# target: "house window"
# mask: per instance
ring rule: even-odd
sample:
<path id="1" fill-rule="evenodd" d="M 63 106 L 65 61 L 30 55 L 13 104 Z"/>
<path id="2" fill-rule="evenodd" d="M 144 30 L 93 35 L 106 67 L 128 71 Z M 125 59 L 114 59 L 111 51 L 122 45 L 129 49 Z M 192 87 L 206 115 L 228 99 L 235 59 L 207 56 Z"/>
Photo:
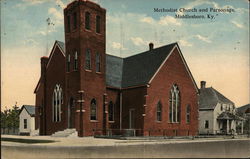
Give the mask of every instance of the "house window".
<path id="1" fill-rule="evenodd" d="M 221 103 L 221 111 L 223 111 L 223 105 Z"/>
<path id="2" fill-rule="evenodd" d="M 205 122 L 205 128 L 208 129 L 209 127 L 209 121 L 207 119 Z"/>
<path id="3" fill-rule="evenodd" d="M 78 54 L 76 50 L 74 57 L 74 70 L 78 70 Z"/>
<path id="4" fill-rule="evenodd" d="M 157 103 L 157 115 L 156 113 L 157 117 L 157 121 L 162 121 L 162 105 L 160 101 Z"/>
<path id="5" fill-rule="evenodd" d="M 74 25 L 74 29 L 78 28 L 77 27 L 77 16 L 76 12 L 73 13 Z"/>
<path id="6" fill-rule="evenodd" d="M 53 112 L 52 116 L 53 118 L 52 117 L 53 122 L 60 122 L 61 120 L 61 106 L 63 103 L 63 94 L 61 86 L 58 84 L 56 84 L 55 88 L 54 88 L 52 105 L 53 111 L 51 112 Z"/>
<path id="7" fill-rule="evenodd" d="M 71 71 L 70 70 L 70 54 L 68 54 L 67 61 L 67 72 Z"/>
<path id="8" fill-rule="evenodd" d="M 67 16 L 67 32 L 70 32 L 70 16 Z"/>
<path id="9" fill-rule="evenodd" d="M 96 16 L 96 32 L 99 33 L 100 33 L 100 19 L 101 21 L 100 16 Z"/>
<path id="10" fill-rule="evenodd" d="M 85 62 L 85 69 L 90 70 L 91 70 L 91 54 L 90 49 L 86 49 Z"/>
<path id="11" fill-rule="evenodd" d="M 91 100 L 90 111 L 90 120 L 97 120 L 97 104 L 95 99 L 93 99 Z"/>
<path id="12" fill-rule="evenodd" d="M 100 67 L 101 67 L 100 62 L 100 53 L 97 52 L 96 55 L 96 72 L 101 72 Z"/>
<path id="13" fill-rule="evenodd" d="M 170 91 L 169 100 L 169 121 L 172 123 L 180 122 L 180 110 L 181 112 L 180 107 L 181 107 L 180 104 L 180 92 L 177 85 L 175 85 L 177 84 L 173 85 Z"/>
<path id="14" fill-rule="evenodd" d="M 190 117 L 191 109 L 190 105 L 187 105 L 186 110 L 186 122 L 189 123 L 190 123 Z"/>
<path id="15" fill-rule="evenodd" d="M 87 12 L 85 14 L 85 29 L 91 30 L 90 29 L 90 14 L 91 13 Z"/>
<path id="16" fill-rule="evenodd" d="M 109 121 L 114 121 L 114 105 L 112 101 L 110 101 L 109 106 L 108 113 L 109 111 Z"/>
<path id="17" fill-rule="evenodd" d="M 24 124 L 24 129 L 27 129 L 27 119 L 25 119 L 23 120 Z"/>

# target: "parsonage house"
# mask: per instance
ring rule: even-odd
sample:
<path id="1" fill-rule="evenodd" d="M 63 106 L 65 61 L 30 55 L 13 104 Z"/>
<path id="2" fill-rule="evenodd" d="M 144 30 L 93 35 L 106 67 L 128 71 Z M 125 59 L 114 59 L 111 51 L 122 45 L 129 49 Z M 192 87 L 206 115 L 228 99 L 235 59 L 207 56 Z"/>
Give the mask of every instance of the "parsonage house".
<path id="1" fill-rule="evenodd" d="M 145 48 L 146 51 L 135 55 L 124 58 L 106 54 L 106 10 L 95 3 L 83 0 L 77 0 L 67 5 L 64 11 L 65 43 L 56 40 L 49 57 L 41 57 L 41 76 L 35 89 L 36 99 L 36 128 L 39 128 L 40 135 L 48 135 L 71 128 L 75 128 L 79 136 L 89 136 L 96 135 L 132 133 L 135 135 L 176 136 L 198 135 L 198 88 L 177 43 L 169 44 L 155 49 L 153 43 L 149 43 L 149 48 Z"/>
<path id="2" fill-rule="evenodd" d="M 243 118 L 239 117 L 236 113 L 236 109 L 234 103 L 212 87 L 210 87 L 206 88 L 206 83 L 205 81 L 201 81 L 201 85 L 199 97 L 199 133 L 202 134 L 229 134 L 236 133 L 236 128 L 240 126 L 240 130 L 237 131 L 237 133 L 243 133 Z"/>

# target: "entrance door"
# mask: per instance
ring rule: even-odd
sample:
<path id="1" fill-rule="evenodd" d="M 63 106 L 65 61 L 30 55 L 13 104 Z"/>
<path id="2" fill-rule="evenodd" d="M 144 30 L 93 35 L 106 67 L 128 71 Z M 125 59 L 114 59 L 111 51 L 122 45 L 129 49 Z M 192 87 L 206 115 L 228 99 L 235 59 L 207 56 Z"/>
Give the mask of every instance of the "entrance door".
<path id="1" fill-rule="evenodd" d="M 134 129 L 135 127 L 135 112 L 134 114 L 135 110 L 134 109 L 130 109 L 129 112 L 129 129 Z"/>
<path id="2" fill-rule="evenodd" d="M 74 124 L 74 111 L 75 113 L 74 108 L 74 100 L 75 99 L 71 98 L 69 103 L 68 106 L 68 128 L 74 128 L 75 127 Z"/>

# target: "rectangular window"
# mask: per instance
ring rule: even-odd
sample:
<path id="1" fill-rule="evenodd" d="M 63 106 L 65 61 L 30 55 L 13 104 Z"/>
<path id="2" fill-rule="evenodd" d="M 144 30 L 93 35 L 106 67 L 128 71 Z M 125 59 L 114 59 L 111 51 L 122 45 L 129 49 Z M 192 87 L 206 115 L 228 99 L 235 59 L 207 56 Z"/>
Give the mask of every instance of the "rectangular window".
<path id="1" fill-rule="evenodd" d="M 67 60 L 67 72 L 71 71 L 70 70 L 70 55 L 69 53 Z"/>
<path id="2" fill-rule="evenodd" d="M 96 72 L 101 72 L 100 67 L 101 67 L 100 60 L 100 55 L 97 51 L 96 56 Z"/>
<path id="3" fill-rule="evenodd" d="M 87 12 L 85 14 L 85 29 L 91 30 L 90 29 L 90 14 L 91 13 Z"/>
<path id="4" fill-rule="evenodd" d="M 27 119 L 24 119 L 24 129 L 27 129 Z"/>
<path id="5" fill-rule="evenodd" d="M 109 121 L 114 121 L 114 106 L 112 102 L 110 102 L 109 105 L 109 110 L 108 108 L 109 116 Z"/>
<path id="6" fill-rule="evenodd" d="M 90 49 L 86 49 L 85 62 L 85 69 L 90 70 L 91 70 L 91 54 Z"/>
<path id="7" fill-rule="evenodd" d="M 78 70 L 78 54 L 76 50 L 74 60 L 74 70 Z"/>
<path id="8" fill-rule="evenodd" d="M 74 29 L 78 28 L 77 27 L 77 15 L 75 11 L 73 15 L 74 21 Z"/>
<path id="9" fill-rule="evenodd" d="M 189 123 L 190 123 L 190 116 L 191 110 L 190 105 L 187 105 L 186 112 L 186 122 Z"/>
<path id="10" fill-rule="evenodd" d="M 70 16 L 67 16 L 67 32 L 70 32 Z"/>
<path id="11" fill-rule="evenodd" d="M 209 121 L 207 119 L 205 122 L 205 128 L 208 129 L 209 127 Z"/>
<path id="12" fill-rule="evenodd" d="M 100 25 L 101 21 L 99 20 L 101 20 L 100 16 L 96 16 L 96 32 L 99 33 L 100 33 Z"/>

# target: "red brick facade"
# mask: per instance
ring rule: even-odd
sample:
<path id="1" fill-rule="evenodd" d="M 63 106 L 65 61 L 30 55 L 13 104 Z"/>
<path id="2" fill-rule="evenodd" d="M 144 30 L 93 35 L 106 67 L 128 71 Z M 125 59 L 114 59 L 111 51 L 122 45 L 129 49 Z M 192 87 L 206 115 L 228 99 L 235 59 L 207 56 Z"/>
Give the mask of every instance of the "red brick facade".
<path id="1" fill-rule="evenodd" d="M 130 87 L 111 87 L 106 85 L 106 27 L 106 10 L 94 3 L 87 1 L 80 0 L 70 3 L 64 11 L 65 27 L 65 50 L 56 42 L 49 58 L 41 58 L 41 77 L 35 91 L 36 95 L 36 128 L 40 128 L 40 135 L 49 135 L 57 131 L 69 128 L 76 128 L 79 136 L 90 136 L 98 134 L 108 134 L 106 133 L 118 134 L 122 133 L 123 129 L 134 129 L 137 135 L 194 135 L 197 133 L 198 121 L 197 88 L 176 43 L 174 51 L 169 55 L 151 80 L 146 84 Z M 181 119 L 180 123 L 169 123 L 168 115 L 169 99 L 169 92 L 173 84 L 177 84 L 180 90 L 181 96 Z M 52 109 L 53 93 L 55 85 L 60 85 L 63 91 L 63 99 L 60 112 L 61 116 L 61 120 L 57 122 L 53 121 Z M 156 121 L 156 105 L 158 101 L 162 101 L 162 122 Z M 94 98 L 96 102 L 96 119 L 91 121 L 91 102 Z M 109 103 L 112 101 L 114 105 L 114 121 L 109 121 Z M 186 105 L 191 104 L 191 119 L 190 123 L 186 124 Z M 86 69 L 87 49 L 91 52 L 90 56 L 91 69 Z M 87 11 L 90 15 L 90 27 L 86 29 L 86 15 Z M 97 71 L 97 53 L 100 53 L 100 71 Z M 100 32 L 96 29 L 97 17 L 100 18 Z"/>

